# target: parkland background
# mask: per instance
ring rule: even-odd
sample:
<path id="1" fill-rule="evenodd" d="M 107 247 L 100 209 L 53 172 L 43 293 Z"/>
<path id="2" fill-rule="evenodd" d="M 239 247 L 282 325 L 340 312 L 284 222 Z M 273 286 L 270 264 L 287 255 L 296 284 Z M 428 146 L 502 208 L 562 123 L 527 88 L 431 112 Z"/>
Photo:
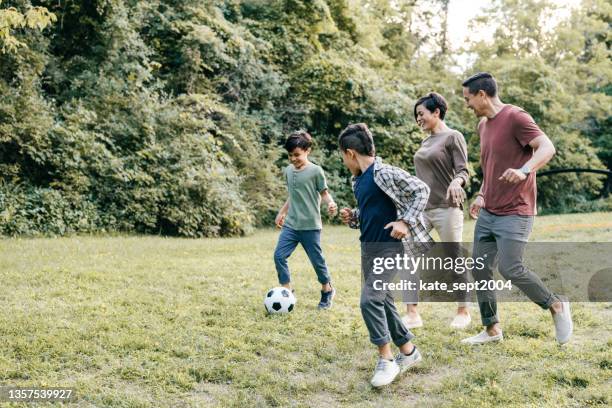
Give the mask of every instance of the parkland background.
<path id="1" fill-rule="evenodd" d="M 412 157 L 423 135 L 412 120 L 413 101 L 431 90 L 439 91 L 449 102 L 448 125 L 461 131 L 467 139 L 473 175 L 468 193 L 477 191 L 481 179 L 475 117 L 463 105 L 460 82 L 469 74 L 483 70 L 493 72 L 499 81 L 502 101 L 524 107 L 553 141 L 558 152 L 546 169 L 578 168 L 609 169 L 612 162 L 610 31 L 611 3 L 603 0 L 586 0 L 554 24 L 555 2 L 528 0 L 497 0 L 474 12 L 467 24 L 494 31 L 490 38 L 475 37 L 459 47 L 449 42 L 449 1 L 316 0 L 98 1 L 1 1 L 0 10 L 0 235 L 61 235 L 76 232 L 133 232 L 192 237 L 241 235 L 271 222 L 285 195 L 280 169 L 287 162 L 280 145 L 289 132 L 303 127 L 312 133 L 316 142 L 313 160 L 324 167 L 332 193 L 340 205 L 353 204 L 347 172 L 335 152 L 338 132 L 350 122 L 367 122 L 374 132 L 379 155 L 391 163 L 412 170 Z M 606 175 L 565 173 L 538 179 L 540 212 L 545 213 L 578 212 L 612 209 L 610 198 L 602 197 Z"/>

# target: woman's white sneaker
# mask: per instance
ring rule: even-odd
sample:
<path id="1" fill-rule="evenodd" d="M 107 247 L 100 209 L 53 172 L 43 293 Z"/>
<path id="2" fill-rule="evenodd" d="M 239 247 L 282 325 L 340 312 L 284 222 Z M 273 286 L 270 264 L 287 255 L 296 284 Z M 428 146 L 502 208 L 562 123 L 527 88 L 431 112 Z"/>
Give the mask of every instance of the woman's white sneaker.
<path id="1" fill-rule="evenodd" d="M 471 315 L 457 314 L 454 318 L 452 322 L 450 323 L 450 327 L 456 329 L 464 329 L 468 327 L 470 325 L 471 321 Z"/>
<path id="2" fill-rule="evenodd" d="M 397 376 L 400 372 L 400 368 L 395 360 L 387 360 L 379 357 L 371 382 L 372 386 L 379 387 L 387 385 L 391 383 Z"/>
<path id="3" fill-rule="evenodd" d="M 416 316 L 405 315 L 402 319 L 402 321 L 406 328 L 409 329 L 418 328 L 423 326 L 423 322 L 421 316 L 417 314 Z"/>
<path id="4" fill-rule="evenodd" d="M 461 343 L 468 344 L 482 344 L 490 342 L 498 342 L 503 340 L 503 334 L 500 330 L 500 333 L 496 335 L 492 336 L 489 335 L 485 329 L 482 332 L 474 336 L 461 340 Z"/>

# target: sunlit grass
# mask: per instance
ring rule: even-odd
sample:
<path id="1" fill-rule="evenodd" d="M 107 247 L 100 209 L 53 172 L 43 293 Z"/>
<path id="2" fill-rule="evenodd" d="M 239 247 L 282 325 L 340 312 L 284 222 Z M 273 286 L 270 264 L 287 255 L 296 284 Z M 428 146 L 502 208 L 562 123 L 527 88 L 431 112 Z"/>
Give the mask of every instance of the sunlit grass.
<path id="1" fill-rule="evenodd" d="M 301 248 L 289 259 L 299 301 L 289 316 L 265 316 L 262 296 L 277 282 L 272 257 L 278 232 L 264 229 L 246 238 L 189 240 L 154 237 L 78 237 L 54 239 L 8 239 L 0 241 L 0 301 L 0 381 L 2 385 L 75 387 L 79 406 L 121 407 L 244 406 L 443 406 L 453 407 L 492 406 L 605 406 L 610 404 L 612 306 L 608 303 L 581 303 L 573 306 L 576 327 L 573 342 L 563 347 L 556 346 L 550 314 L 529 303 L 500 304 L 506 339 L 503 344 L 471 348 L 458 343 L 466 335 L 448 328 L 454 308 L 449 304 L 421 304 L 425 327 L 416 331 L 416 343 L 424 355 L 424 363 L 384 390 L 373 390 L 368 383 L 376 358 L 358 307 L 360 289 L 358 232 L 341 227 L 325 227 L 323 234 L 324 252 L 338 292 L 333 309 L 324 313 L 317 310 L 319 284 Z M 612 241 L 611 214 L 599 213 L 538 217 L 532 241 Z M 463 240 L 470 241 L 474 224 L 467 221 Z M 474 324 L 466 334 L 476 333 L 479 327 Z M 474 320 L 478 320 L 477 307 L 472 308 Z"/>

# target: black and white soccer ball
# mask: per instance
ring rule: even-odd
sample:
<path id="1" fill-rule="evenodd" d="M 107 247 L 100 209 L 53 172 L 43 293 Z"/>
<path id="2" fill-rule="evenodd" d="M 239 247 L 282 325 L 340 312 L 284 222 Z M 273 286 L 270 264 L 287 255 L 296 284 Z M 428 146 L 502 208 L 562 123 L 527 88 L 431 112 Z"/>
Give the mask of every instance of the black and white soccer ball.
<path id="1" fill-rule="evenodd" d="M 264 304 L 267 312 L 271 314 L 280 314 L 287 313 L 291 312 L 294 308 L 296 302 L 296 298 L 290 290 L 284 287 L 275 287 L 267 292 L 264 300 Z"/>

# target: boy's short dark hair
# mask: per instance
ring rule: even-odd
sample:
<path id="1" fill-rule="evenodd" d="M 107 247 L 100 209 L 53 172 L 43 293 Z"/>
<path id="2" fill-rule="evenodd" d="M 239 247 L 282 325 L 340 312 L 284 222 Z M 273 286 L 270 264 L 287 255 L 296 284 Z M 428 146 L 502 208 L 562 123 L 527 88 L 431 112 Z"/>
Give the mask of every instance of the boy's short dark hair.
<path id="1" fill-rule="evenodd" d="M 497 95 L 497 85 L 496 81 L 493 76 L 489 73 L 485 72 L 479 72 L 465 80 L 462 84 L 463 87 L 468 87 L 470 94 L 476 94 L 479 90 L 484 90 L 489 97 L 493 97 Z"/>
<path id="2" fill-rule="evenodd" d="M 349 124 L 340 134 L 338 140 L 339 147 L 342 151 L 346 151 L 348 149 L 352 149 L 361 155 L 374 156 L 375 154 L 375 149 L 372 134 L 365 123 Z"/>
<path id="3" fill-rule="evenodd" d="M 415 121 L 417 118 L 417 106 L 422 105 L 430 112 L 434 113 L 436 109 L 439 109 L 440 115 L 440 119 L 443 120 L 445 116 L 448 106 L 446 100 L 439 93 L 432 92 L 418 99 L 414 106 L 414 113 Z"/>
<path id="4" fill-rule="evenodd" d="M 285 148 L 290 154 L 294 149 L 299 148 L 305 150 L 309 149 L 312 145 L 312 138 L 310 134 L 305 131 L 301 130 L 292 133 L 287 139 L 284 145 Z"/>

